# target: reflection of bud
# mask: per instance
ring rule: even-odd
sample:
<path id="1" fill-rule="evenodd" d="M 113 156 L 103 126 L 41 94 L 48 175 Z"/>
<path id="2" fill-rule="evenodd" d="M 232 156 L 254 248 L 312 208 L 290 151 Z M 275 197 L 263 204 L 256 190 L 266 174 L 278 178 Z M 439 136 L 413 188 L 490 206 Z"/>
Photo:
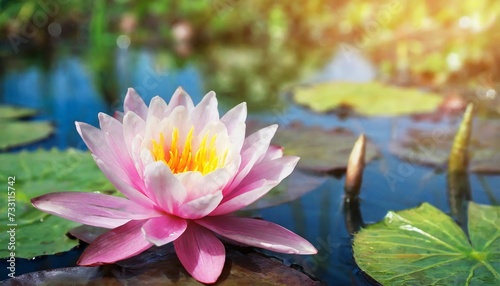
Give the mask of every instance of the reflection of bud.
<path id="1" fill-rule="evenodd" d="M 357 197 L 359 194 L 362 181 L 362 177 L 365 164 L 365 159 L 366 139 L 363 133 L 355 143 L 351 152 L 348 163 L 345 184 L 344 190 L 345 190 L 346 197 L 351 199 Z"/>
<path id="2" fill-rule="evenodd" d="M 349 234 L 353 234 L 360 230 L 361 228 L 365 226 L 362 216 L 359 200 L 353 199 L 345 198 L 343 204 L 343 209 L 345 221 L 345 225 L 347 230 Z"/>
<path id="3" fill-rule="evenodd" d="M 464 171 L 465 172 L 449 172 L 447 175 L 447 189 L 448 203 L 449 201 L 451 215 L 456 219 L 461 226 L 465 226 L 466 222 L 467 212 L 466 213 L 468 201 L 472 201 L 472 196 L 471 191 L 468 172 Z"/>

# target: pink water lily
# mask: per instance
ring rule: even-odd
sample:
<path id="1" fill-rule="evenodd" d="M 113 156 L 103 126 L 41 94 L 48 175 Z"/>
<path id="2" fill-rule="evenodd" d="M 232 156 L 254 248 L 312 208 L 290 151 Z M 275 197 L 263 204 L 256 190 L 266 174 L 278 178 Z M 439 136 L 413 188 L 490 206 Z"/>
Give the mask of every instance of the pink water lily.
<path id="1" fill-rule="evenodd" d="M 179 87 L 168 104 L 160 97 L 152 98 L 149 108 L 133 89 L 129 89 L 124 101 L 124 113 L 121 121 L 103 113 L 99 113 L 100 129 L 81 122 L 76 123 L 77 130 L 90 150 L 97 164 L 111 182 L 126 198 L 94 193 L 61 192 L 44 195 L 31 200 L 34 206 L 43 211 L 84 224 L 113 229 L 99 237 L 87 247 L 78 261 L 79 265 L 98 265 L 115 262 L 139 254 L 154 245 L 159 246 L 173 242 L 177 256 L 187 271 L 197 280 L 207 283 L 214 283 L 221 274 L 225 259 L 225 249 L 219 237 L 256 247 L 292 254 L 314 254 L 318 251 L 306 240 L 281 226 L 262 220 L 238 217 L 230 214 L 258 200 L 291 173 L 298 161 L 296 156 L 283 156 L 283 149 L 269 144 L 277 128 L 276 124 L 262 129 L 245 138 L 246 103 L 239 104 L 220 118 L 214 91 L 208 93 L 196 107 L 189 96 Z"/>

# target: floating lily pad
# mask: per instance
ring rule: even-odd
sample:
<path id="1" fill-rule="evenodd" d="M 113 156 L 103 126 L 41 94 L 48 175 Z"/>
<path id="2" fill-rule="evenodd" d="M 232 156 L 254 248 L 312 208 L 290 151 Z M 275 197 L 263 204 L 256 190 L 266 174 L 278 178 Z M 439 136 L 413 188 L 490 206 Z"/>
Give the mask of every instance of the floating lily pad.
<path id="1" fill-rule="evenodd" d="M 15 119 L 32 116 L 36 114 L 36 110 L 32 109 L 0 105 L 0 130 L 2 130 L 2 135 L 0 138 L 0 150 L 4 150 L 13 147 L 21 146 L 35 142 L 48 137 L 53 131 L 53 127 L 49 122 L 45 121 L 29 122 L 31 121 L 18 121 Z"/>
<path id="2" fill-rule="evenodd" d="M 30 199 L 43 194 L 62 191 L 115 192 L 112 185 L 98 168 L 89 152 L 84 152 L 71 149 L 64 151 L 55 150 L 41 150 L 34 152 L 27 152 L 0 154 L 0 176 L 6 182 L 13 182 L 11 186 L 15 191 L 15 221 L 8 221 L 7 215 L 8 199 L 7 195 L 0 196 L 0 213 L 6 214 L 0 217 L 0 236 L 2 241 L 6 241 L 6 231 L 10 228 L 7 224 L 16 223 L 16 257 L 29 258 L 40 255 L 51 254 L 68 250 L 77 245 L 78 241 L 67 239 L 66 233 L 79 224 L 47 214 L 36 209 L 31 204 Z M 0 248 L 0 258 L 9 256 L 8 248 Z M 15 177 L 15 180 L 8 180 L 9 177 Z"/>
<path id="3" fill-rule="evenodd" d="M 70 280 L 72 285 L 204 285 L 191 277 L 184 269 L 177 257 L 172 244 L 160 247 L 154 247 L 135 257 L 110 265 L 106 265 L 99 267 L 73 267 L 29 273 L 6 281 L 3 285 L 67 285 Z M 226 262 L 222 273 L 216 285 L 322 285 L 317 281 L 313 280 L 302 272 L 285 265 L 273 259 L 254 252 L 244 253 L 238 248 L 227 246 L 226 251 Z"/>
<path id="4" fill-rule="evenodd" d="M 500 207 L 470 203 L 468 212 L 469 220 L 468 224 L 469 238 L 451 218 L 431 205 L 425 203 L 416 208 L 395 212 L 389 212 L 383 220 L 360 231 L 354 238 L 354 256 L 361 269 L 384 285 L 498 285 L 500 281 Z"/>
<path id="5" fill-rule="evenodd" d="M 443 130 L 430 130 L 411 128 L 406 135 L 391 144 L 391 151 L 403 159 L 413 163 L 440 167 L 445 165 L 448 159 L 456 130 L 452 130 L 445 132 L 435 132 Z M 500 173 L 500 121 L 496 120 L 476 120 L 473 125 L 469 146 L 470 159 L 469 160 L 469 171 L 479 173 Z"/>
<path id="6" fill-rule="evenodd" d="M 301 157 L 297 167 L 317 171 L 324 171 L 341 170 L 346 169 L 349 156 L 353 146 L 357 139 L 356 135 L 346 129 L 338 128 L 326 130 L 319 127 L 305 127 L 298 124 L 292 124 L 292 126 L 279 129 L 272 142 L 285 148 L 285 155 L 293 155 Z M 366 148 L 366 162 L 373 160 L 378 154 L 376 146 L 372 143 L 368 142 Z"/>
<path id="7" fill-rule="evenodd" d="M 37 112 L 35 109 L 18 107 L 11 106 L 5 105 L 0 105 L 0 119 L 13 119 L 27 117 L 34 116 Z"/>
<path id="8" fill-rule="evenodd" d="M 4 150 L 12 147 L 16 147 L 36 142 L 49 136 L 53 131 L 53 127 L 50 123 L 45 121 L 41 122 L 8 121 L 0 121 L 0 130 L 2 130 L 2 135 L 0 138 L 0 150 Z"/>
<path id="9" fill-rule="evenodd" d="M 354 109 L 357 113 L 370 116 L 379 116 L 386 115 L 390 116 L 431 112 L 435 110 L 442 101 L 442 97 L 434 93 L 423 92 L 413 88 L 402 88 L 383 84 L 378 82 L 362 83 L 340 82 L 327 82 L 309 86 L 296 88 L 293 93 L 293 98 L 297 103 L 308 107 L 317 112 L 328 112 L 340 107 L 348 107 Z"/>

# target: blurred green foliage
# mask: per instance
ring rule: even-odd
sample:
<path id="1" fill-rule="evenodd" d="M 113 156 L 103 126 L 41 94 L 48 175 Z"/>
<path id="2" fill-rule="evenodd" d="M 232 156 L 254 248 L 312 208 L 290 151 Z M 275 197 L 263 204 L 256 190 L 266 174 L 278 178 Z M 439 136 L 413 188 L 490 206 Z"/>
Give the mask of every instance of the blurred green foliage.
<path id="1" fill-rule="evenodd" d="M 467 87 L 471 85 L 494 86 L 500 75 L 496 62 L 500 61 L 500 50 L 495 47 L 500 38 L 500 2 L 495 0 L 435 0 L 416 1 L 382 0 L 378 1 L 356 0 L 265 1 L 219 0 L 168 0 L 158 1 L 112 0 L 81 1 L 71 0 L 28 0 L 20 1 L 0 0 L 0 32 L 8 36 L 0 41 L 0 58 L 2 47 L 16 46 L 26 48 L 54 42 L 48 32 L 50 23 L 59 23 L 63 28 L 57 43 L 71 38 L 71 50 L 86 50 L 91 67 L 98 72 L 96 78 L 107 83 L 106 76 L 113 65 L 111 59 L 116 48 L 118 35 L 127 35 L 132 47 L 168 47 L 167 52 L 175 56 L 158 56 L 160 61 L 173 58 L 176 65 L 202 56 L 205 73 L 213 73 L 214 65 L 221 74 L 236 74 L 232 78 L 209 77 L 206 82 L 211 88 L 220 87 L 220 91 L 246 89 L 254 96 L 246 99 L 257 104 L 283 86 L 323 63 L 336 51 L 348 59 L 355 53 L 366 55 L 380 67 L 382 79 L 422 86 L 449 83 L 458 83 Z M 27 28 L 30 22 L 34 32 Z M 249 52 L 247 55 L 234 55 Z"/>

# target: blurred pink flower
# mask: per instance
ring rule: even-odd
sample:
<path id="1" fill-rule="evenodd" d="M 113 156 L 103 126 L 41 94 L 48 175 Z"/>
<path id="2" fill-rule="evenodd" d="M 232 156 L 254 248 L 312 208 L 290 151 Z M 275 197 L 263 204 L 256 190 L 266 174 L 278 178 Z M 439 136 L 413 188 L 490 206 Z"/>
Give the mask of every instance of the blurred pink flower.
<path id="1" fill-rule="evenodd" d="M 113 229 L 99 237 L 83 252 L 78 265 L 97 265 L 115 262 L 139 254 L 154 245 L 159 246 L 173 242 L 178 257 L 185 268 L 195 279 L 207 283 L 214 283 L 221 273 L 225 259 L 225 248 L 217 236 L 248 245 L 290 254 L 314 254 L 318 251 L 306 240 L 279 225 L 262 220 L 237 217 L 230 214 L 252 203 L 264 195 L 292 172 L 299 158 L 291 156 L 283 156 L 282 148 L 269 144 L 277 128 L 276 124 L 262 129 L 245 138 L 246 103 L 239 104 L 219 119 L 215 92 L 208 93 L 197 106 L 180 87 L 174 94 L 168 105 L 161 97 L 152 98 L 149 108 L 133 89 L 129 89 L 125 99 L 122 122 L 103 113 L 99 113 L 100 129 L 81 122 L 76 123 L 77 130 L 92 153 L 97 164 L 107 177 L 126 198 L 94 193 L 63 192 L 47 194 L 33 199 L 32 204 L 40 210 L 88 225 Z"/>

